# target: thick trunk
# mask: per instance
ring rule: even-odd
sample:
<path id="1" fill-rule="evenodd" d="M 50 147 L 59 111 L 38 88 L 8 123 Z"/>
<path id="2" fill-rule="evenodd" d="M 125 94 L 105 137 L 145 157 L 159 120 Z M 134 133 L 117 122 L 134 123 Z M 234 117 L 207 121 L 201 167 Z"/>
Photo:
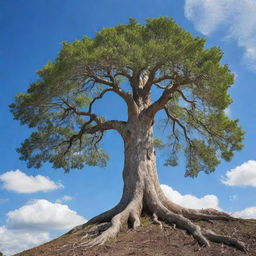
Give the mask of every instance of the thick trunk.
<path id="1" fill-rule="evenodd" d="M 110 238 L 116 236 L 120 230 L 123 223 L 128 222 L 133 229 L 140 225 L 140 217 L 143 211 L 152 217 L 155 223 L 162 225 L 159 220 L 174 224 L 192 234 L 199 244 L 209 246 L 209 240 L 216 242 L 221 242 L 235 247 L 241 250 L 245 248 L 243 243 L 237 240 L 227 236 L 223 236 L 215 234 L 211 231 L 203 230 L 197 225 L 190 221 L 194 219 L 202 219 L 206 220 L 213 219 L 233 219 L 229 215 L 211 209 L 202 211 L 184 208 L 168 200 L 163 193 L 159 184 L 156 166 L 156 156 L 154 148 L 152 121 L 146 120 L 140 120 L 139 118 L 135 121 L 130 121 L 122 133 L 125 149 L 125 157 L 123 175 L 124 187 L 122 196 L 119 204 L 110 210 L 100 215 L 95 217 L 85 224 L 70 231 L 74 232 L 92 224 L 99 224 L 98 227 L 100 235 L 95 238 L 91 241 L 82 242 L 78 246 L 90 247 L 96 245 L 100 245 L 104 243 Z M 107 229 L 101 233 L 103 227 Z M 86 236 L 92 231 L 89 229 Z"/>
<path id="2" fill-rule="evenodd" d="M 138 204 L 140 214 L 142 209 L 152 214 L 153 214 L 160 201 L 162 204 L 168 203 L 168 207 L 175 213 L 182 213 L 184 208 L 168 200 L 165 196 L 160 187 L 157 171 L 156 162 L 156 153 L 154 148 L 153 129 L 151 122 L 147 121 L 141 122 L 137 121 L 137 122 L 128 126 L 124 139 L 125 149 L 125 160 L 123 174 L 124 187 L 121 202 L 122 204 L 127 205 L 131 200 L 135 200 Z"/>
<path id="3" fill-rule="evenodd" d="M 140 204 L 144 204 L 143 203 L 145 192 L 149 179 L 151 184 L 156 183 L 157 175 L 153 177 L 150 175 L 155 167 L 155 154 L 153 142 L 153 131 L 151 125 L 146 122 L 136 122 L 136 123 L 129 125 L 126 132 L 127 136 L 126 135 L 124 139 L 125 151 L 125 158 L 123 174 L 124 188 L 123 193 L 122 200 L 129 201 L 135 198 L 141 201 Z"/>

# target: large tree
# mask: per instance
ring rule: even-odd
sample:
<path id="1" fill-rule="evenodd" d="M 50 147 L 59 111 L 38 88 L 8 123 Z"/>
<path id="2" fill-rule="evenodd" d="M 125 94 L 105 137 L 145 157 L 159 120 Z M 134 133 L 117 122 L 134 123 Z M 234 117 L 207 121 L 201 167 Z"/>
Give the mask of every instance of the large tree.
<path id="1" fill-rule="evenodd" d="M 58 57 L 38 71 L 39 79 L 30 85 L 27 93 L 17 94 L 15 103 L 10 106 L 14 117 L 34 130 L 18 150 L 22 159 L 27 161 L 29 167 L 40 168 L 41 164 L 48 161 L 56 168 L 62 168 L 67 172 L 74 168 L 83 169 L 84 165 L 105 166 L 108 156 L 100 146 L 105 133 L 109 130 L 116 130 L 124 141 L 123 193 L 120 202 L 113 208 L 91 219 L 86 225 L 110 222 L 105 231 L 93 240 L 85 245 L 90 246 L 104 243 L 108 238 L 113 237 L 118 233 L 123 223 L 128 222 L 134 228 L 139 227 L 141 214 L 146 213 L 152 216 L 157 224 L 160 220 L 174 224 L 190 232 L 201 245 L 209 245 L 209 240 L 226 243 L 243 250 L 244 244 L 233 238 L 219 235 L 202 229 L 190 220 L 232 219 L 228 214 L 211 209 L 205 210 L 196 210 L 184 208 L 168 200 L 160 188 L 157 172 L 155 147 L 160 141 L 153 138 L 154 119 L 160 110 L 167 120 L 160 119 L 169 128 L 165 143 L 170 151 L 165 165 L 177 165 L 179 159 L 186 162 L 185 176 L 196 177 L 201 170 L 207 174 L 213 172 L 221 159 L 230 160 L 234 151 L 242 149 L 243 133 L 236 120 L 230 120 L 224 111 L 232 101 L 227 91 L 234 82 L 234 76 L 227 66 L 220 63 L 223 54 L 219 47 L 205 48 L 205 38 L 194 37 L 180 27 L 170 18 L 162 17 L 154 19 L 148 19 L 145 25 L 139 24 L 131 18 L 129 24 L 103 29 L 93 38 L 85 37 L 72 43 L 64 42 Z M 95 104 L 100 100 L 106 100 L 106 94 L 114 93 L 123 100 L 127 107 L 127 121 L 109 120 L 95 113 Z M 85 224 L 78 228 L 85 228 Z"/>

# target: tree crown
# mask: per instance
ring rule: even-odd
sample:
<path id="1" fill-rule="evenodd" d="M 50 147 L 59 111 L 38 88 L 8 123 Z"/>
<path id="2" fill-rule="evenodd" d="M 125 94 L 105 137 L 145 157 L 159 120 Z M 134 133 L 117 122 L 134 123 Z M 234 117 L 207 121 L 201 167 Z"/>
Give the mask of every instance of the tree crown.
<path id="1" fill-rule="evenodd" d="M 38 72 L 39 78 L 36 82 L 32 83 L 26 93 L 17 94 L 15 103 L 10 105 L 14 118 L 34 129 L 30 137 L 26 139 L 18 150 L 21 154 L 21 159 L 26 160 L 29 166 L 39 168 L 43 162 L 50 161 L 54 168 L 63 168 L 67 171 L 73 168 L 83 168 L 85 164 L 105 166 L 108 156 L 99 145 L 105 131 L 112 129 L 116 130 L 122 134 L 123 127 L 135 118 L 139 119 L 143 116 L 153 120 L 157 111 L 164 110 L 166 117 L 166 123 L 170 128 L 166 143 L 169 147 L 170 153 L 165 165 L 176 165 L 181 151 L 186 153 L 187 165 L 186 175 L 196 177 L 199 171 L 212 172 L 221 159 L 230 160 L 234 151 L 242 149 L 243 132 L 238 124 L 238 120 L 231 120 L 225 115 L 224 111 L 232 101 L 227 91 L 233 83 L 234 77 L 227 66 L 220 63 L 223 54 L 219 47 L 205 48 L 205 39 L 193 36 L 177 25 L 172 19 L 164 17 L 153 19 L 148 19 L 145 25 L 141 25 L 133 19 L 126 25 L 121 25 L 111 28 L 105 28 L 98 32 L 94 38 L 85 37 L 72 43 L 64 42 L 61 51 L 55 60 L 49 62 Z M 103 99 L 107 92 L 114 93 L 122 98 L 127 105 L 128 111 L 128 121 L 108 120 L 95 114 L 93 108 L 96 101 Z M 161 95 L 156 101 L 152 101 L 151 96 L 152 86 L 161 91 Z M 125 89 L 125 84 L 130 86 L 129 90 Z"/>

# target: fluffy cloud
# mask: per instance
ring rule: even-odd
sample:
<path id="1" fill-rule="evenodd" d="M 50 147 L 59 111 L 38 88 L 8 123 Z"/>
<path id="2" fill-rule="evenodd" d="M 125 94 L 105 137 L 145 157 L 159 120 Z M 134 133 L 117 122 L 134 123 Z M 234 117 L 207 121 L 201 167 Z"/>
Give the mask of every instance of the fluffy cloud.
<path id="1" fill-rule="evenodd" d="M 219 206 L 219 202 L 218 198 L 214 195 L 205 195 L 204 197 L 200 198 L 194 196 L 189 194 L 183 195 L 179 193 L 180 192 L 174 190 L 169 186 L 165 185 L 161 185 L 161 187 L 163 191 L 167 197 L 169 199 L 175 203 L 188 208 L 198 209 L 213 208 L 219 210 L 221 210 Z"/>
<path id="2" fill-rule="evenodd" d="M 10 230 L 3 226 L 4 227 L 0 227 L 0 235 L 1 239 L 0 244 L 0 250 L 3 254 L 8 256 L 36 246 L 40 244 L 44 243 L 50 240 L 50 237 L 48 232 L 32 232 L 16 231 Z"/>
<path id="3" fill-rule="evenodd" d="M 186 18 L 193 22 L 197 30 L 206 35 L 210 34 L 217 30 L 221 29 L 224 34 L 225 38 L 233 39 L 240 47 L 244 48 L 245 52 L 244 56 L 254 69 L 256 69 L 256 18 L 255 14 L 256 10 L 256 1 L 252 0 L 239 0 L 241 1 L 233 0 L 214 0 L 216 1 L 208 0 L 185 0 L 185 5 L 184 10 Z"/>
<path id="4" fill-rule="evenodd" d="M 61 203 L 69 201 L 73 199 L 73 197 L 66 195 L 56 200 L 56 203 Z"/>
<path id="5" fill-rule="evenodd" d="M 239 166 L 233 169 L 232 169 L 224 174 L 227 176 L 222 178 L 222 183 L 226 184 L 224 185 L 235 186 L 249 186 L 256 187 L 256 161 L 252 160 L 246 162 Z"/>
<path id="6" fill-rule="evenodd" d="M 39 200 L 34 200 L 29 202 L 25 205 L 18 209 L 11 211 L 7 214 L 7 222 L 6 226 L 10 229 L 18 229 L 41 230 L 47 230 L 51 229 L 58 230 L 66 230 L 83 223 L 87 221 L 83 217 L 78 215 L 75 211 L 71 210 L 67 205 L 56 203 L 52 203 L 46 200 L 43 199 Z"/>
<path id="7" fill-rule="evenodd" d="M 0 174 L 0 179 L 3 183 L 3 188 L 7 190 L 13 191 L 19 193 L 33 193 L 41 191 L 45 191 L 44 192 L 53 190 L 61 188 L 63 188 L 63 185 L 55 183 L 56 182 L 52 181 L 47 177 L 41 175 L 33 176 L 29 176 L 19 170 L 15 170 L 17 171 L 9 171 L 1 175 Z"/>
<path id="8" fill-rule="evenodd" d="M 79 215 L 74 211 L 70 209 L 67 205 L 57 203 L 53 203 L 43 199 L 35 200 L 29 202 L 20 208 L 7 213 L 7 218 L 5 226 L 0 227 L 0 235 L 1 239 L 0 244 L 0 250 L 6 255 L 10 255 L 38 245 L 50 240 L 50 230 L 59 230 L 66 231 L 78 225 L 86 222 L 86 219 Z"/>
<path id="9" fill-rule="evenodd" d="M 232 213 L 233 216 L 247 219 L 256 219 L 256 207 L 248 207 L 241 211 L 239 211 Z"/>

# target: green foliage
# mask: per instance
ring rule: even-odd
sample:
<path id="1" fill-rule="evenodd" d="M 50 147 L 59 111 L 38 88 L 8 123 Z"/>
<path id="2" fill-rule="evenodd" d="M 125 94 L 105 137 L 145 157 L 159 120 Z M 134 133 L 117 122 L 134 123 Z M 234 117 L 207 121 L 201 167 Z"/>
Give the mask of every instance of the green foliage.
<path id="1" fill-rule="evenodd" d="M 169 103 L 168 106 L 169 111 L 178 119 L 185 128 L 187 132 L 187 140 L 184 136 L 184 132 L 183 128 L 179 127 L 169 137 L 169 142 L 171 150 L 170 155 L 165 164 L 174 166 L 178 164 L 179 153 L 182 148 L 185 152 L 187 163 L 187 169 L 185 175 L 187 176 L 196 177 L 199 171 L 203 171 L 207 174 L 215 170 L 216 165 L 218 165 L 222 157 L 225 161 L 230 161 L 235 150 L 241 150 L 243 146 L 241 142 L 243 139 L 244 133 L 238 124 L 238 120 L 230 120 L 224 113 L 221 107 L 217 104 L 213 109 L 211 105 L 201 104 L 202 109 L 200 109 L 200 104 L 197 102 L 198 108 L 192 107 L 182 107 Z"/>
<path id="2" fill-rule="evenodd" d="M 156 77 L 166 76 L 175 77 L 175 82 L 180 84 L 179 90 L 174 93 L 166 106 L 167 110 L 170 114 L 168 123 L 171 130 L 166 144 L 170 150 L 170 155 L 166 161 L 166 165 L 177 165 L 182 152 L 186 152 L 187 168 L 186 174 L 195 178 L 200 170 L 208 173 L 214 170 L 220 159 L 230 160 L 234 151 L 242 148 L 243 133 L 238 124 L 238 120 L 231 120 L 223 113 L 232 101 L 227 91 L 233 83 L 234 77 L 227 65 L 219 64 L 223 54 L 219 47 L 204 48 L 206 39 L 193 36 L 185 31 L 170 18 L 162 17 L 147 20 L 144 26 L 133 19 L 126 25 L 121 25 L 111 28 L 104 28 L 96 34 L 94 38 L 85 37 L 72 43 L 63 41 L 63 46 L 57 58 L 49 62 L 37 72 L 39 79 L 31 85 L 26 93 L 17 94 L 15 103 L 10 106 L 15 119 L 20 120 L 22 124 L 26 124 L 35 130 L 23 144 L 19 150 L 22 159 L 27 160 L 29 168 L 33 166 L 39 168 L 43 162 L 50 161 L 55 168 L 63 168 L 67 171 L 73 168 L 83 168 L 84 164 L 104 166 L 108 157 L 98 145 L 104 131 L 88 132 L 90 128 L 95 127 L 99 122 L 104 121 L 103 117 L 95 118 L 90 112 L 93 99 L 99 100 L 109 85 L 102 83 L 101 78 L 111 82 L 111 75 L 115 76 L 115 81 L 121 89 L 128 76 L 139 74 L 149 74 L 154 69 Z M 155 140 L 155 147 L 164 148 L 163 141 Z M 169 85 L 163 81 L 162 87 Z M 129 95 L 133 93 L 126 90 Z M 174 82 L 170 79 L 166 82 Z"/>
<path id="3" fill-rule="evenodd" d="M 163 149 L 165 146 L 163 142 L 160 138 L 155 138 L 154 141 L 154 147 L 159 150 Z"/>

